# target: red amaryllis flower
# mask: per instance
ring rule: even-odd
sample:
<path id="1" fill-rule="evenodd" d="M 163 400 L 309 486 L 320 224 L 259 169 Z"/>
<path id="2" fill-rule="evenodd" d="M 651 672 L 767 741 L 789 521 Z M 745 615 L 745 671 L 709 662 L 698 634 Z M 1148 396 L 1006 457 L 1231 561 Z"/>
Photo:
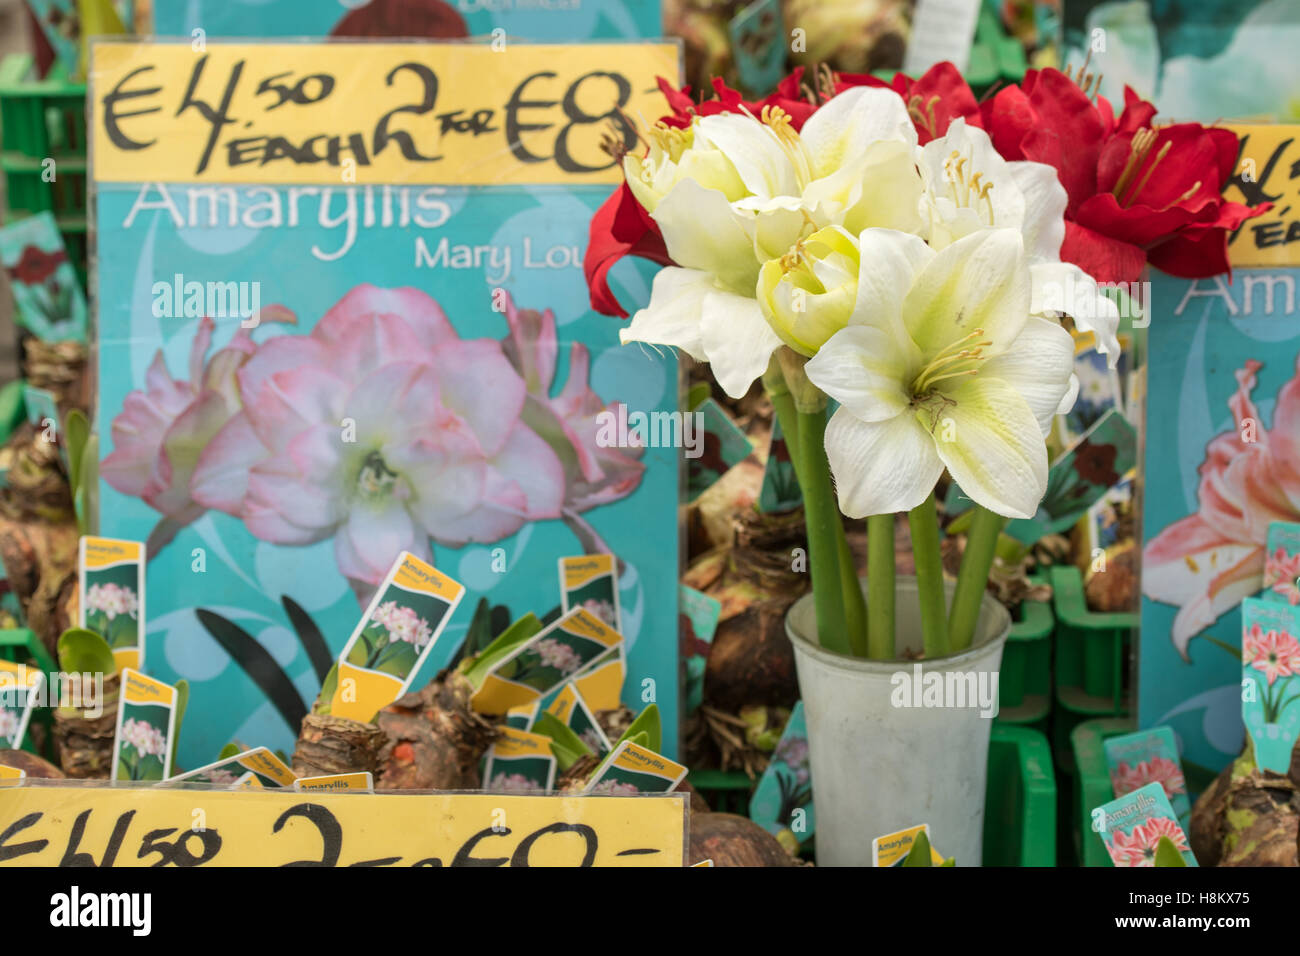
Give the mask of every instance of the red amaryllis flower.
<path id="1" fill-rule="evenodd" d="M 46 252 L 33 245 L 26 245 L 18 261 L 8 272 L 14 281 L 27 285 L 37 285 L 42 283 L 52 275 L 63 262 L 67 261 L 66 253 L 62 250 Z"/>
<path id="2" fill-rule="evenodd" d="M 1075 451 L 1074 469 L 1081 478 L 1093 484 L 1105 487 L 1111 487 L 1119 481 L 1119 476 L 1115 470 L 1114 464 L 1117 456 L 1117 448 L 1113 445 L 1095 444 L 1084 440 Z"/>
<path id="3" fill-rule="evenodd" d="M 1230 271 L 1227 256 L 1228 233 L 1270 206 L 1251 207 L 1223 200 L 1221 192 L 1235 165 L 1240 146 L 1234 133 L 1191 123 L 1154 128 L 1155 106 L 1126 89 L 1124 112 L 1117 119 L 1107 99 L 1091 96 L 1065 72 L 1048 69 L 1028 72 L 1020 87 L 1006 87 L 981 107 L 985 124 L 999 153 L 1008 160 L 1027 160 L 1053 165 L 1068 195 L 1062 260 L 1075 263 L 1101 283 L 1137 281 L 1146 262 L 1176 276 L 1197 279 Z"/>
<path id="4" fill-rule="evenodd" d="M 584 258 L 584 271 L 589 291 L 591 307 L 601 314 L 627 318 L 629 313 L 623 308 L 608 286 L 608 272 L 623 256 L 632 255 L 648 259 L 661 265 L 672 265 L 658 227 L 636 200 L 625 181 L 596 212 L 590 224 L 588 245 Z"/>
<path id="5" fill-rule="evenodd" d="M 971 89 L 953 64 L 945 61 L 933 66 L 917 79 L 911 79 L 901 72 L 896 74 L 889 84 L 869 75 L 838 74 L 836 78 L 836 93 L 857 85 L 885 86 L 891 88 L 903 98 L 918 134 L 919 145 L 923 146 L 932 140 L 943 136 L 954 119 L 961 117 L 965 119 L 968 126 L 983 128 L 984 124 L 980 106 Z"/>

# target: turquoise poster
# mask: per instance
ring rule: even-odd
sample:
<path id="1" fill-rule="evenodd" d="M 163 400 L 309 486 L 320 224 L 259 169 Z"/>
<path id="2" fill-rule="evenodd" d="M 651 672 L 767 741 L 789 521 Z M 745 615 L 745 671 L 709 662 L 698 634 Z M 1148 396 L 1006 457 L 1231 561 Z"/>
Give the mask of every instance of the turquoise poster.
<path id="1" fill-rule="evenodd" d="M 586 39 L 650 38 L 662 35 L 660 0 L 154 0 L 154 31 L 159 37 L 190 36 L 199 28 L 209 37 L 315 36 L 456 38 L 488 36 L 500 28 L 509 36 L 527 40 L 580 41 Z"/>
<path id="2" fill-rule="evenodd" d="M 147 674 L 168 683 L 188 679 L 191 693 L 180 741 L 180 767 L 204 766 L 231 740 L 290 751 L 324 677 L 398 553 L 406 549 L 466 586 L 467 593 L 411 687 L 420 688 L 453 658 L 482 599 L 497 626 L 531 611 L 544 618 L 561 608 L 557 559 L 588 553 L 613 553 L 628 657 L 625 701 L 636 711 L 655 700 L 663 716 L 665 755 L 676 756 L 679 731 L 677 619 L 679 448 L 642 446 L 633 434 L 603 439 L 606 415 L 678 413 L 678 371 L 673 355 L 618 345 L 619 322 L 591 312 L 581 266 L 590 217 L 612 189 L 608 184 L 565 185 L 551 162 L 532 166 L 552 182 L 505 186 L 357 183 L 314 165 L 298 168 L 307 185 L 150 182 L 148 156 L 136 160 L 142 182 L 98 181 L 95 197 L 101 535 L 148 542 Z M 651 270 L 629 262 L 615 276 L 628 300 L 648 299 Z M 255 69 L 229 109 L 253 123 L 280 122 L 275 111 L 253 114 Z M 108 139 L 96 144 L 101 173 L 112 168 Z M 245 57 L 247 49 L 209 46 L 211 56 Z M 498 160 L 510 154 L 485 139 L 476 147 Z M 125 75 L 141 57 L 123 57 Z M 163 81 L 163 101 L 178 87 Z"/>

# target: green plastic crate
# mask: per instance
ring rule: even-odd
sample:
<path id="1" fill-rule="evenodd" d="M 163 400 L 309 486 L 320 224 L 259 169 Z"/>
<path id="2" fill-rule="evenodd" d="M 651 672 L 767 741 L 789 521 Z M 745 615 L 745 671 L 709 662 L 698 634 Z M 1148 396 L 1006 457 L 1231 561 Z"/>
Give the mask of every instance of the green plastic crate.
<path id="1" fill-rule="evenodd" d="M 1025 600 L 1019 608 L 1003 653 L 999 682 L 999 723 L 1034 727 L 1045 732 L 1047 718 L 1051 708 L 1051 664 L 1054 621 L 1051 605 L 1047 602 Z"/>
<path id="2" fill-rule="evenodd" d="M 689 772 L 687 779 L 692 788 L 696 790 L 707 803 L 712 811 L 732 813 L 747 817 L 750 797 L 756 782 L 752 780 L 742 771 L 701 770 Z"/>
<path id="3" fill-rule="evenodd" d="M 7 220 L 50 210 L 55 215 L 70 259 L 77 269 L 84 287 L 86 279 L 87 206 L 86 84 L 68 80 L 57 63 L 45 79 L 35 80 L 34 59 L 28 54 L 11 54 L 0 60 L 0 170 L 6 179 Z M 53 181 L 46 181 L 47 160 L 53 160 Z"/>
<path id="4" fill-rule="evenodd" d="M 1067 705 L 1076 713 L 1098 715 L 1119 715 L 1128 712 L 1126 680 L 1131 636 L 1138 628 L 1138 615 L 1134 613 L 1095 613 L 1086 608 L 1081 573 L 1074 566 L 1052 567 L 1051 579 L 1056 620 L 1056 649 L 1055 680 L 1058 701 Z"/>
<path id="5" fill-rule="evenodd" d="M 1114 799 L 1113 790 L 1106 764 L 1103 743 L 1105 739 L 1133 732 L 1135 723 L 1130 719 L 1112 717 L 1085 721 L 1077 726 L 1071 736 L 1074 764 L 1070 792 L 1070 811 L 1067 819 L 1071 829 L 1070 847 L 1079 866 L 1105 867 L 1112 866 L 1100 836 L 1092 830 L 1092 810 Z"/>
<path id="6" fill-rule="evenodd" d="M 1027 727 L 994 725 L 990 740 L 989 765 L 984 824 L 983 866 L 1051 867 L 1056 864 L 1056 833 L 1057 789 L 1048 739 L 1040 732 Z"/>

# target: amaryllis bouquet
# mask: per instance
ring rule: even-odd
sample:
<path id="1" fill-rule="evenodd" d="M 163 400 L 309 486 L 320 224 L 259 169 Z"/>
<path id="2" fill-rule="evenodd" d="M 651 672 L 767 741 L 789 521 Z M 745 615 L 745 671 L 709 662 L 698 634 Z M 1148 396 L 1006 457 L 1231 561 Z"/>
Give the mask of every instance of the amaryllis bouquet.
<path id="1" fill-rule="evenodd" d="M 1061 319 L 1093 337 L 1114 367 L 1119 310 L 1097 282 L 1134 279 L 1148 260 L 1186 276 L 1224 271 L 1227 233 L 1252 212 L 1218 197 L 1237 155 L 1233 134 L 1192 125 L 1155 128 L 1154 107 L 1130 95 L 1120 118 L 1085 78 L 1047 69 L 979 104 L 951 64 L 941 64 L 917 81 L 823 74 L 814 92 L 795 73 L 764 101 L 751 103 L 715 81 L 715 99 L 699 103 L 661 83 L 673 112 L 644 133 L 644 147 L 621 157 L 626 182 L 595 215 L 586 266 L 594 308 L 623 314 L 606 281 L 617 258 L 632 253 L 661 263 L 649 302 L 621 333 L 622 341 L 673 346 L 706 363 L 727 394 L 739 398 L 760 377 L 773 400 L 803 490 L 820 643 L 832 650 L 880 659 L 895 657 L 893 513 L 908 511 L 928 658 L 969 647 L 999 534 L 1006 519 L 1033 517 L 1048 486 L 1047 436 L 1054 416 L 1069 410 L 1075 400 L 1074 341 Z M 951 608 L 945 606 L 934 489 L 945 470 L 976 506 Z M 863 604 L 839 514 L 869 520 L 868 600 Z M 840 405 L 827 422 L 828 397 Z"/>

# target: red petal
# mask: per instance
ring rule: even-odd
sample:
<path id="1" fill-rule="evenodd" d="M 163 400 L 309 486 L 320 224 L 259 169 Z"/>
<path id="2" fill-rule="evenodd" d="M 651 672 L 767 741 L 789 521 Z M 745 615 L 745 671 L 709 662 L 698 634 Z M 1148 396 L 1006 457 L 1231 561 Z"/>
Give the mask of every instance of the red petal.
<path id="1" fill-rule="evenodd" d="M 1127 283 L 1139 280 L 1146 262 L 1146 255 L 1141 248 L 1128 242 L 1102 235 L 1074 222 L 1066 221 L 1065 236 L 1060 253 L 1061 260 L 1078 266 L 1100 283 Z"/>
<path id="2" fill-rule="evenodd" d="M 998 91 L 994 97 L 981 105 L 983 126 L 989 133 L 997 152 L 1008 161 L 1017 161 L 1025 158 L 1020 145 L 1034 125 L 1035 115 L 1028 96 L 1017 86 L 1008 86 Z"/>
<path id="3" fill-rule="evenodd" d="M 1115 132 L 1120 135 L 1133 133 L 1143 128 L 1150 127 L 1157 110 L 1153 104 L 1144 100 L 1134 91 L 1126 85 L 1124 93 L 1125 97 L 1125 108 L 1119 119 Z"/>
<path id="4" fill-rule="evenodd" d="M 1176 236 L 1150 249 L 1148 255 L 1151 265 L 1171 275 L 1183 278 L 1204 278 L 1230 272 L 1227 250 L 1227 231 L 1218 229 L 1205 231 L 1199 238 Z"/>
<path id="5" fill-rule="evenodd" d="M 671 264 L 661 236 L 624 182 L 594 214 L 589 228 L 589 242 L 584 258 L 584 270 L 592 308 L 599 313 L 624 318 L 628 316 L 609 288 L 607 276 L 613 265 L 627 255 L 635 255 L 666 265 Z"/>
<path id="6" fill-rule="evenodd" d="M 1029 98 L 1036 115 L 1036 124 L 1020 144 L 1026 159 L 1053 165 L 1068 195 L 1067 217 L 1071 216 L 1081 203 L 1097 192 L 1096 175 L 1098 160 L 1106 130 L 1104 122 L 1096 107 L 1075 83 L 1058 70 L 1048 68 L 1039 73 Z"/>
<path id="7" fill-rule="evenodd" d="M 921 146 L 944 135 L 955 118 L 963 117 L 970 126 L 983 128 L 983 121 L 977 100 L 961 74 L 951 62 L 944 61 L 933 66 L 913 82 L 903 96 L 911 108 L 913 99 L 920 99 L 917 107 L 926 119 L 923 124 L 914 117 Z M 934 125 L 930 126 L 931 107 L 933 111 Z"/>

